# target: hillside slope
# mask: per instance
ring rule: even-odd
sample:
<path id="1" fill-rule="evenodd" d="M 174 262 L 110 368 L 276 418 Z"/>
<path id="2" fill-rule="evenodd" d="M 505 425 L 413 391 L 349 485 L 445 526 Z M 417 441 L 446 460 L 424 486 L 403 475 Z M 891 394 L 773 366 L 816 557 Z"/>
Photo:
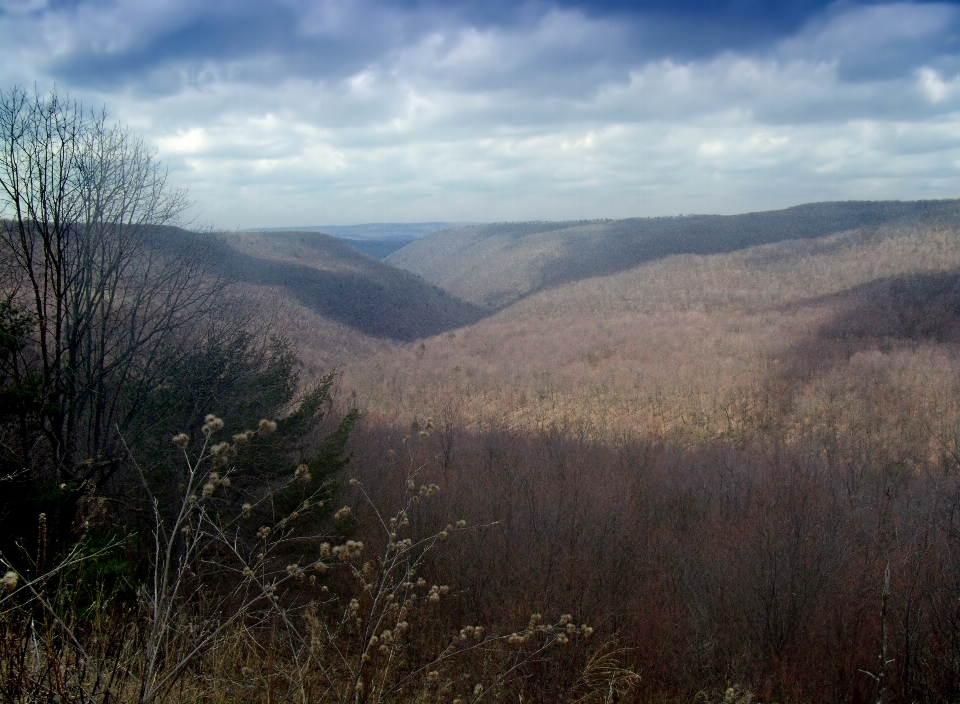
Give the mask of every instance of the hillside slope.
<path id="1" fill-rule="evenodd" d="M 856 420 L 859 398 L 895 386 L 897 402 L 887 408 L 901 422 L 941 424 L 955 417 L 937 405 L 953 403 L 960 352 L 960 220 L 949 221 L 949 203 L 880 225 L 871 224 L 816 238 L 797 238 L 728 252 L 666 256 L 605 276 L 595 276 L 537 291 L 466 328 L 354 362 L 346 371 L 359 396 L 385 414 L 442 415 L 450 398 L 463 417 L 528 429 L 557 424 L 608 437 L 653 431 L 716 434 L 744 425 L 759 404 L 787 401 L 771 415 L 786 422 L 811 423 L 828 408 Z"/>
<path id="2" fill-rule="evenodd" d="M 258 232 L 221 235 L 221 240 L 227 247 L 220 265 L 223 271 L 242 282 L 259 286 L 276 287 L 315 313 L 374 337 L 406 341 L 437 334 L 476 321 L 481 316 L 478 309 L 411 274 L 364 255 L 341 241 L 322 233 L 310 232 Z"/>
<path id="3" fill-rule="evenodd" d="M 903 222 L 931 225 L 960 222 L 960 200 L 932 201 L 833 202 L 802 205 L 783 210 L 728 216 L 703 215 L 668 218 L 642 218 L 586 222 L 504 223 L 438 231 L 412 243 L 389 256 L 387 262 L 417 274 L 454 295 L 487 308 L 502 308 L 535 292 L 595 276 L 615 274 L 671 255 L 690 254 L 706 255 L 728 253 L 760 245 L 793 240 L 811 240 L 858 228 L 867 229 Z"/>

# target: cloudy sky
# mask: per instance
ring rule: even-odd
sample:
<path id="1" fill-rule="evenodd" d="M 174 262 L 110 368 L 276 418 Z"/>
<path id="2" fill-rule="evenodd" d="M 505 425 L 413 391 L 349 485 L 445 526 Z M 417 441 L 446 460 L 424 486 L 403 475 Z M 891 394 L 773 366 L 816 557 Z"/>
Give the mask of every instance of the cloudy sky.
<path id="1" fill-rule="evenodd" d="M 790 0 L 652 0 L 648 2 L 363 0 L 0 0 L 0 86 L 51 89 L 108 109 L 113 117 L 142 134 L 196 202 L 192 214 L 205 224 L 226 228 L 374 222 L 531 220 L 745 212 L 820 200 L 960 197 L 960 4 Z"/>

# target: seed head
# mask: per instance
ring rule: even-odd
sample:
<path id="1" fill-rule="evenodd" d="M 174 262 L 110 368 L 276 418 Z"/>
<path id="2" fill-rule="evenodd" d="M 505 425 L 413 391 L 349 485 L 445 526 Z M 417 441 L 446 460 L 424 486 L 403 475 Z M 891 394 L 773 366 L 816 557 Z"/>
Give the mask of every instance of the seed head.
<path id="1" fill-rule="evenodd" d="M 309 468 L 306 464 L 301 464 L 296 468 L 294 476 L 295 480 L 299 481 L 306 484 L 310 482 L 312 478 Z"/>
<path id="2" fill-rule="evenodd" d="M 242 506 L 242 515 L 245 519 L 249 517 L 253 506 L 249 503 L 244 503 Z"/>
<path id="3" fill-rule="evenodd" d="M 349 506 L 344 506 L 335 513 L 334 516 L 335 520 L 340 521 L 344 520 L 351 515 L 352 511 Z"/>
<path id="4" fill-rule="evenodd" d="M 221 430 L 224 426 L 224 421 L 213 414 L 208 414 L 204 420 L 204 424 L 202 427 L 202 431 L 205 435 L 209 435 L 214 432 Z"/>
<path id="5" fill-rule="evenodd" d="M 258 424 L 258 428 L 259 432 L 263 435 L 269 435 L 277 430 L 277 423 L 274 421 L 266 419 L 261 419 Z"/>
<path id="6" fill-rule="evenodd" d="M 185 449 L 189 443 L 189 436 L 185 433 L 179 433 L 173 437 L 172 442 L 175 446 L 181 449 Z"/>
<path id="7" fill-rule="evenodd" d="M 8 570 L 2 578 L 0 578 L 0 588 L 8 592 L 12 592 L 17 588 L 18 580 L 18 574 L 12 570 Z"/>
<path id="8" fill-rule="evenodd" d="M 254 431 L 250 430 L 247 430 L 242 433 L 236 434 L 232 436 L 232 440 L 237 444 L 245 443 L 252 439 L 254 435 Z"/>
<path id="9" fill-rule="evenodd" d="M 257 533 L 257 538 L 262 540 L 266 540 L 269 536 L 271 532 L 271 528 L 268 526 L 262 526 Z"/>

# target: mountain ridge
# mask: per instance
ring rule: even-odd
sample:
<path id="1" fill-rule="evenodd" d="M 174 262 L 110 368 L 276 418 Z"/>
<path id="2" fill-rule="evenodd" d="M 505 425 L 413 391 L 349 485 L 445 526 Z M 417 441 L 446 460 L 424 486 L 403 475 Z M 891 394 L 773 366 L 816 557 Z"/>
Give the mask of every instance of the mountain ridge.
<path id="1" fill-rule="evenodd" d="M 385 261 L 419 275 L 459 297 L 488 309 L 501 309 L 536 292 L 586 278 L 614 274 L 657 259 L 680 254 L 718 254 L 789 240 L 810 240 L 857 228 L 873 228 L 905 219 L 925 223 L 960 221 L 960 200 L 931 201 L 842 201 L 804 204 L 785 209 L 733 215 L 690 215 L 670 217 L 563 222 L 500 223 L 436 231 L 389 255 Z"/>

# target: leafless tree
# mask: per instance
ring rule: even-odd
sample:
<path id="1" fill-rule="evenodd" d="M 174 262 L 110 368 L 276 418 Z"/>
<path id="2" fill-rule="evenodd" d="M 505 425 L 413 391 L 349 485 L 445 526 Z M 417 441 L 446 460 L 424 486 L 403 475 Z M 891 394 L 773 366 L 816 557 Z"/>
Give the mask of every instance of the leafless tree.
<path id="1" fill-rule="evenodd" d="M 15 444 L 22 458 L 42 456 L 58 482 L 103 483 L 114 473 L 123 456 L 118 430 L 128 433 L 144 398 L 164 382 L 178 356 L 189 346 L 190 333 L 212 312 L 224 283 L 212 274 L 212 257 L 204 239 L 166 226 L 176 224 L 188 204 L 186 190 L 169 185 L 167 172 L 141 138 L 122 126 L 110 124 L 105 111 L 94 111 L 54 94 L 43 96 L 16 88 L 0 92 L 0 262 L 0 289 L 5 307 L 29 318 L 29 331 L 2 373 L 31 392 L 37 402 L 20 416 Z"/>

